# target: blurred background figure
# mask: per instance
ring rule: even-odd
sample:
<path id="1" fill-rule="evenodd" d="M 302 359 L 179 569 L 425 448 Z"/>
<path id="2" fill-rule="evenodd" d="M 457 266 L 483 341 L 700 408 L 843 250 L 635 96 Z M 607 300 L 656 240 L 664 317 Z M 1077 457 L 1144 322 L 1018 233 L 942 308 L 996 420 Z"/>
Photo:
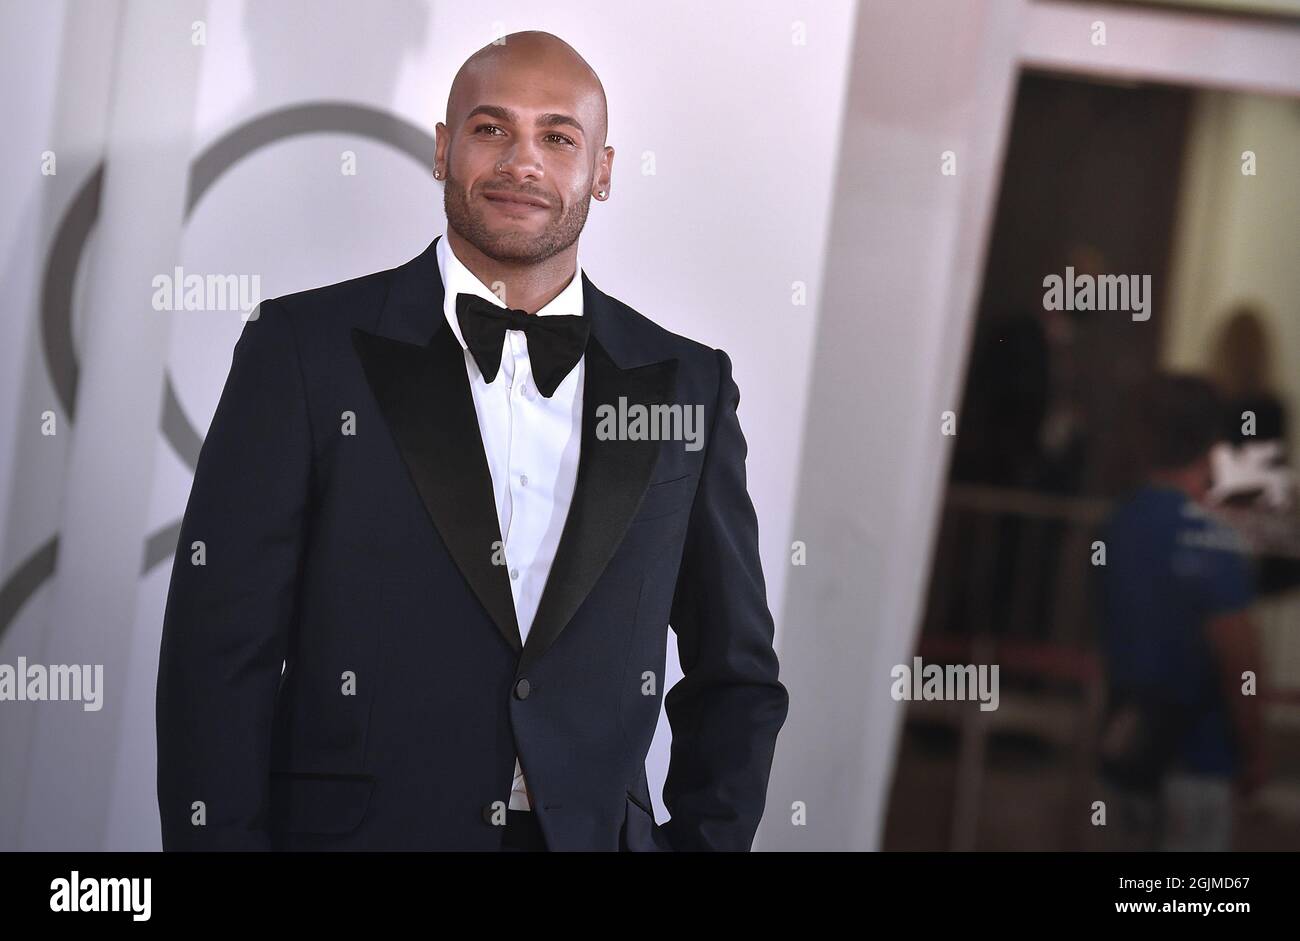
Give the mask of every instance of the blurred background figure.
<path id="1" fill-rule="evenodd" d="M 1278 537 L 1286 535 L 1286 521 L 1295 506 L 1295 475 L 1291 464 L 1287 406 L 1277 389 L 1273 369 L 1272 341 L 1266 317 L 1251 303 L 1239 303 L 1233 307 L 1220 330 L 1211 365 L 1216 385 L 1225 399 L 1223 437 L 1212 453 L 1215 483 L 1209 495 L 1256 544 L 1258 555 L 1258 595 L 1274 598 L 1300 586 L 1300 557 L 1286 552 Z"/>
<path id="2" fill-rule="evenodd" d="M 1106 802 L 1117 849 L 1228 850 L 1231 844 L 1234 784 L 1248 797 L 1262 785 L 1266 763 L 1259 697 L 1260 644 L 1247 612 L 1254 596 L 1249 562 L 1231 529 L 1211 519 L 1202 507 L 1211 484 L 1210 450 L 1222 434 L 1223 403 L 1208 381 L 1189 375 L 1158 375 L 1142 385 L 1134 405 L 1134 449 L 1147 473 L 1141 486 L 1120 501 L 1105 527 L 1103 652 L 1108 695 L 1100 752 L 1102 774 L 1114 798 Z"/>
<path id="3" fill-rule="evenodd" d="M 1220 330 L 1215 351 L 1213 379 L 1225 400 L 1223 433 L 1226 440 L 1235 445 L 1270 442 L 1287 442 L 1287 423 L 1286 406 L 1274 388 L 1273 367 L 1268 328 L 1263 317 L 1252 304 L 1242 303 L 1233 307 Z M 1255 417 L 1249 431 L 1243 427 L 1247 413 Z"/>

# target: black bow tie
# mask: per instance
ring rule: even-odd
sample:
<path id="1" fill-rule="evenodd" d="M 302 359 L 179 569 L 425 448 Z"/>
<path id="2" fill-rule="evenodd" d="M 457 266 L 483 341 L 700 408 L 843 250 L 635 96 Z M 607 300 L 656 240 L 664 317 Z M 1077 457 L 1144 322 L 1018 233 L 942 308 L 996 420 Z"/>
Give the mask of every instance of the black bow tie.
<path id="1" fill-rule="evenodd" d="M 537 387 L 543 396 L 549 398 L 583 355 L 589 330 L 587 317 L 575 315 L 531 315 L 520 309 L 503 308 L 475 294 L 461 292 L 456 295 L 456 312 L 463 339 L 488 383 L 493 382 L 499 369 L 506 330 L 520 330 L 525 333 L 532 370 Z"/>

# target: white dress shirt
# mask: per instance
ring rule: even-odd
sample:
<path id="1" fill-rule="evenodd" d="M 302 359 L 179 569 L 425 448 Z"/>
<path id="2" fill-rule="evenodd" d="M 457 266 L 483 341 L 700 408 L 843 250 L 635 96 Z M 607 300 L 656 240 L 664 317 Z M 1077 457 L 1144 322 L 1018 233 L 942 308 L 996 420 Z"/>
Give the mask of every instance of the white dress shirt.
<path id="1" fill-rule="evenodd" d="M 445 235 L 437 241 L 436 252 L 445 293 L 444 316 L 464 352 L 464 359 L 492 484 L 514 605 L 522 642 L 527 640 L 557 549 L 573 495 L 580 449 L 584 355 L 548 399 L 540 394 L 534 382 L 524 333 L 515 329 L 506 331 L 500 368 L 494 381 L 488 384 L 462 337 L 454 303 L 457 293 L 473 293 L 501 307 L 508 307 L 457 258 Z M 580 258 L 573 276 L 561 293 L 536 312 L 536 316 L 584 314 Z M 531 810 L 520 762 L 517 756 L 509 809 Z"/>

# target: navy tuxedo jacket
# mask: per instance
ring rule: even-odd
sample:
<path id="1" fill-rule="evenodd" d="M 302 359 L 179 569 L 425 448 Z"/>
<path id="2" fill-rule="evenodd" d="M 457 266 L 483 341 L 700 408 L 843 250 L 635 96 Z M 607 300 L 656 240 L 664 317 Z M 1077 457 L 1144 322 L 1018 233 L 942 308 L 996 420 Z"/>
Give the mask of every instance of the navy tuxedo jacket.
<path id="1" fill-rule="evenodd" d="M 759 557 L 756 516 L 746 490 L 746 446 L 736 414 L 739 397 L 727 354 L 668 332 L 583 279 L 584 315 L 590 319 L 576 490 L 534 624 L 521 645 L 506 568 L 493 562 L 500 529 L 462 351 L 446 322 L 434 244 L 395 269 L 266 301 L 244 328 L 194 476 L 169 585 L 156 694 L 159 805 L 164 849 L 494 850 L 500 848 L 516 753 L 527 776 L 537 821 L 551 850 L 749 850 L 762 814 L 775 741 L 787 714 Z M 596 408 L 626 403 L 704 405 L 704 447 L 689 451 L 683 441 L 598 438 Z M 676 633 L 684 676 L 663 699 L 674 738 L 663 800 L 672 819 L 654 823 L 644 763 L 659 716 L 669 624 Z"/>

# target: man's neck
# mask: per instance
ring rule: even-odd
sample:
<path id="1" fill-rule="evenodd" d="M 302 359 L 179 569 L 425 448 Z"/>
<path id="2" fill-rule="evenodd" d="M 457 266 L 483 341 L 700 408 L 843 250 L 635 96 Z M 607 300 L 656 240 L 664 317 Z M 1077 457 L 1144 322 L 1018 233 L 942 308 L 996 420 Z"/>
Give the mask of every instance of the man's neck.
<path id="1" fill-rule="evenodd" d="M 447 236 L 449 246 L 459 261 L 485 285 L 501 298 L 506 305 L 532 314 L 544 307 L 564 290 L 576 274 L 577 256 L 577 243 L 538 264 L 513 264 L 488 257 L 453 230 L 448 229 Z M 504 285 L 504 294 L 496 288 L 498 284 Z"/>
<path id="2" fill-rule="evenodd" d="M 1204 488 L 1201 482 L 1201 475 L 1198 470 L 1190 468 L 1172 470 L 1154 471 L 1148 475 L 1148 483 L 1154 486 L 1179 491 L 1189 499 L 1195 502 L 1200 502 L 1203 496 Z"/>

